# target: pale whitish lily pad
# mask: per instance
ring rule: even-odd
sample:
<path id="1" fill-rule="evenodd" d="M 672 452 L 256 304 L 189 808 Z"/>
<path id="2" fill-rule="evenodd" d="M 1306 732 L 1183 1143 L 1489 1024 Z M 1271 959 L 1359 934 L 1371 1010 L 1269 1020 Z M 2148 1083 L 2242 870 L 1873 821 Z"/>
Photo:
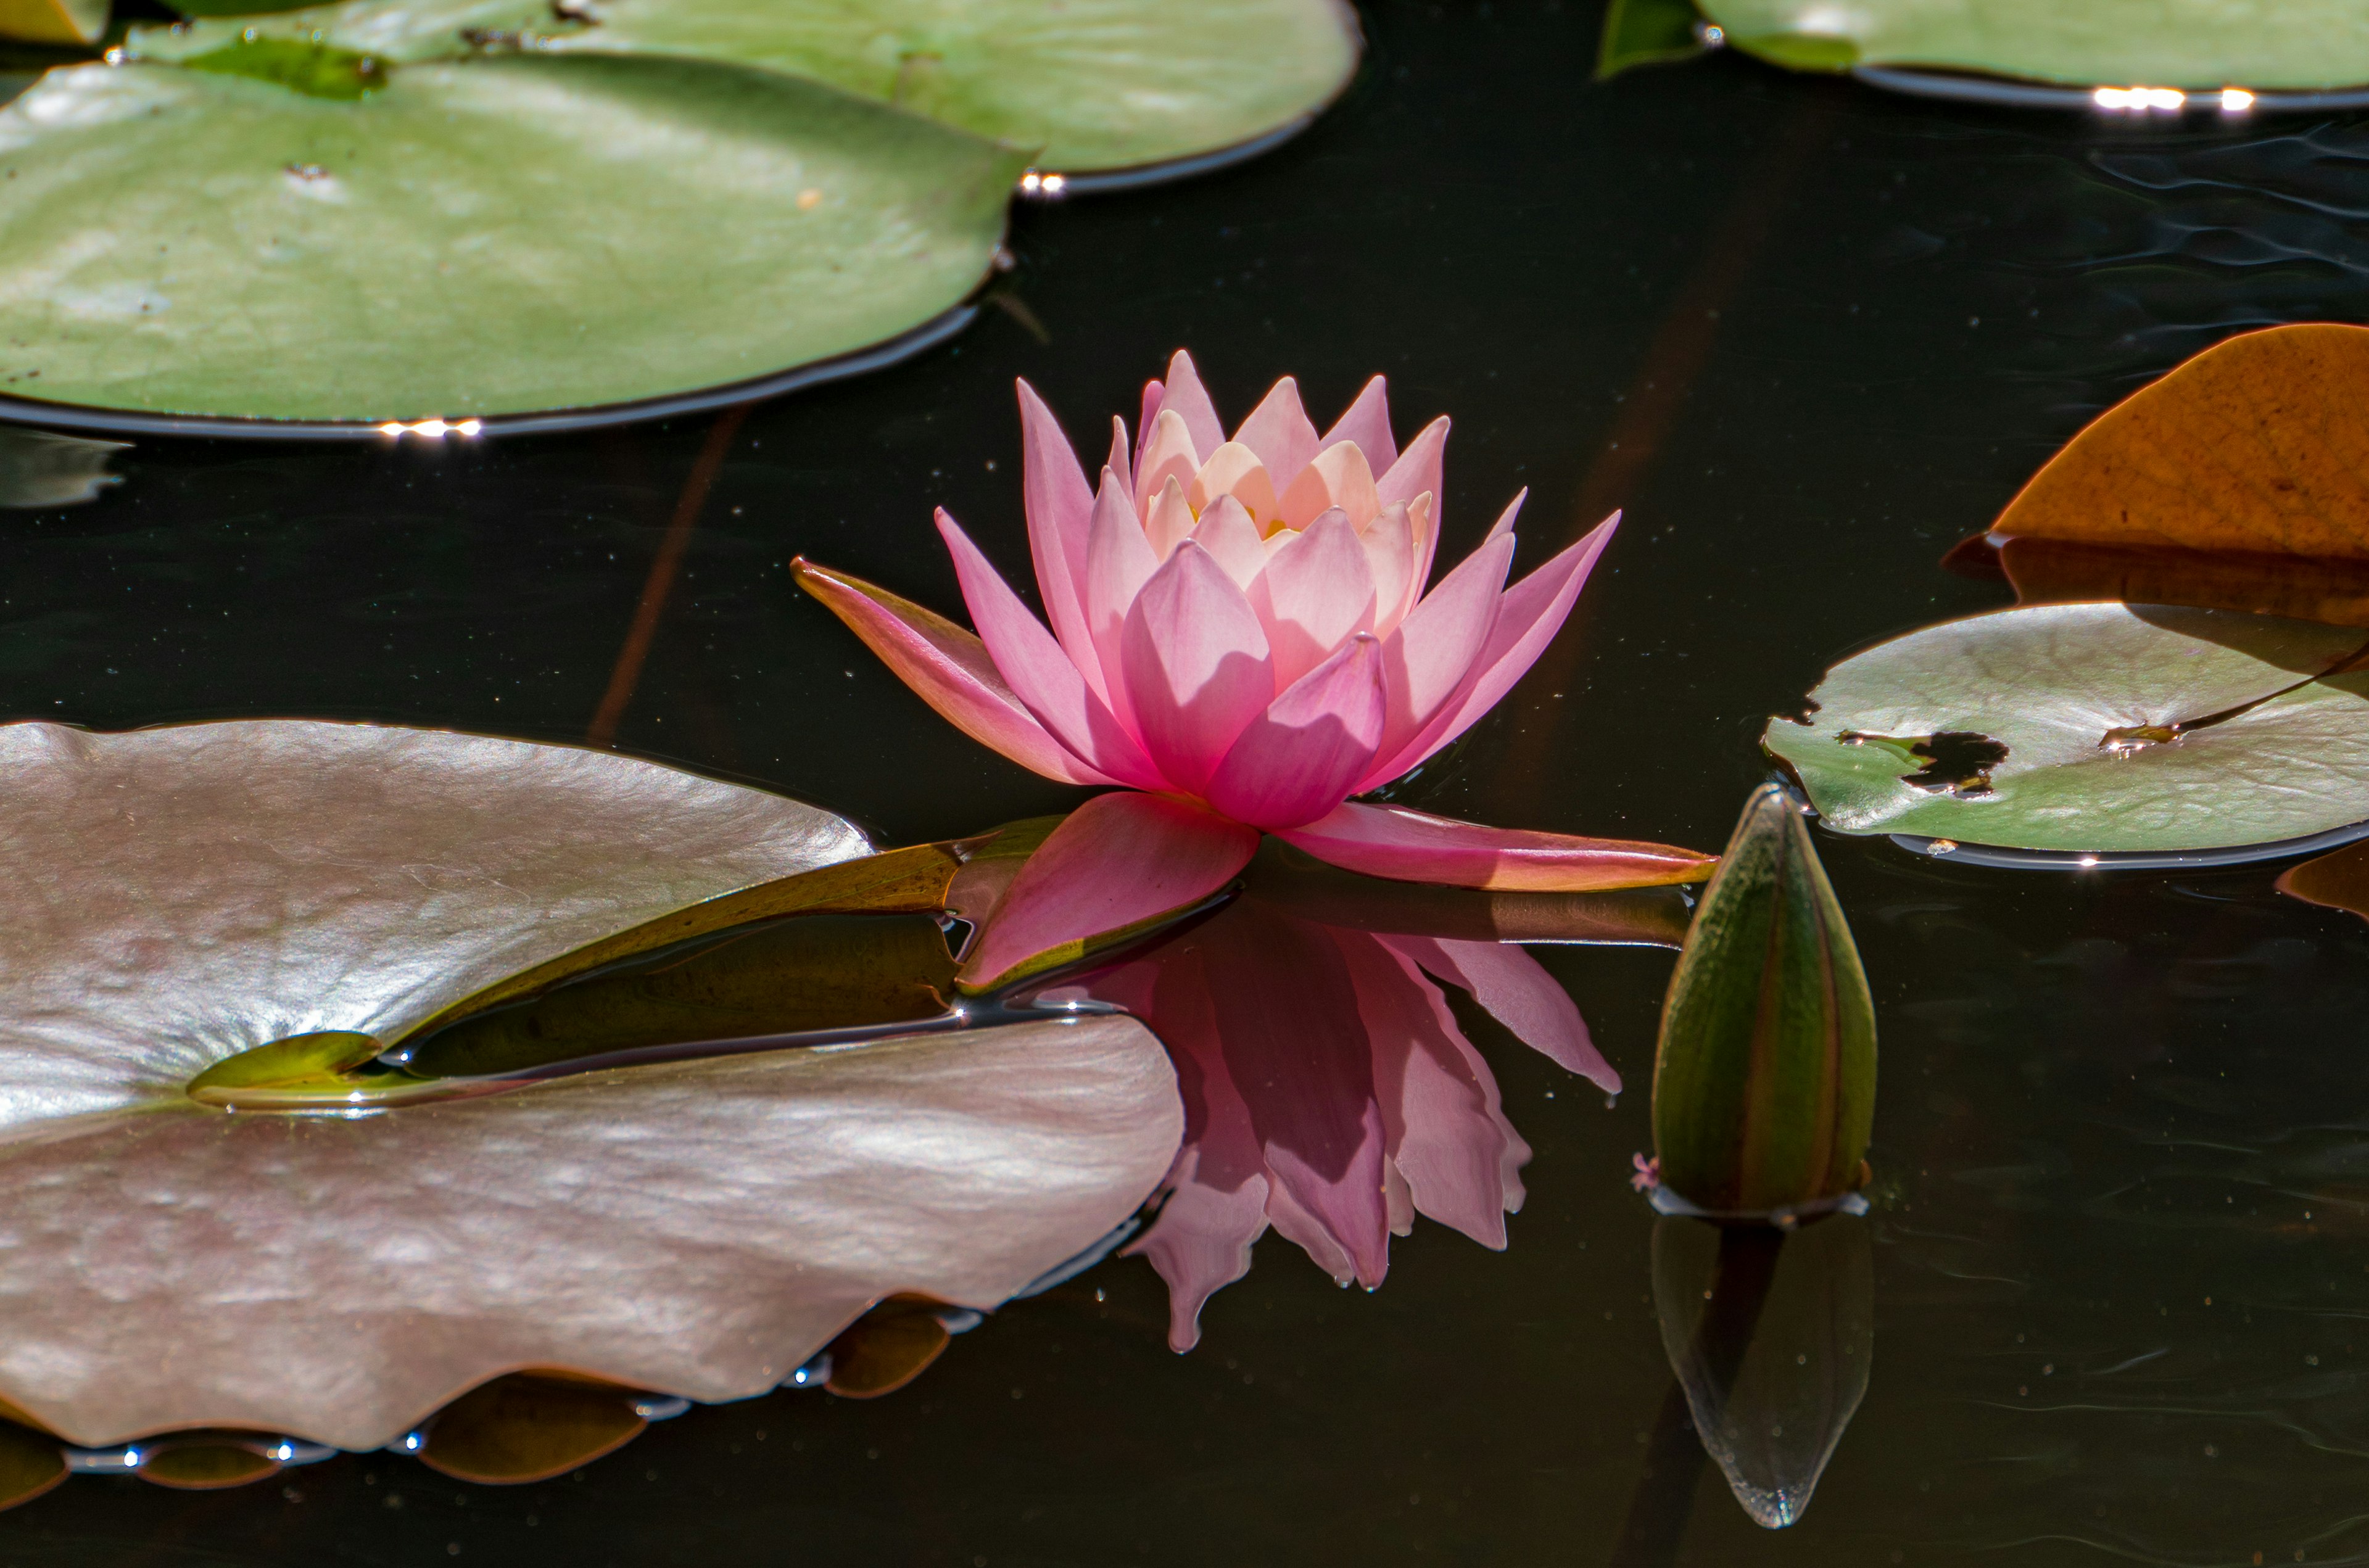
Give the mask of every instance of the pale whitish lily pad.
<path id="1" fill-rule="evenodd" d="M 0 508 L 35 509 L 76 505 L 95 498 L 104 487 L 121 482 L 120 476 L 107 472 L 107 463 L 114 453 L 127 450 L 126 443 L 89 440 L 0 425 Z"/>
<path id="2" fill-rule="evenodd" d="M 223 1058 L 301 1032 L 349 1029 L 387 1041 L 492 982 L 671 910 L 867 852 L 864 836 L 840 818 L 792 800 L 607 752 L 416 728 L 253 719 L 97 735 L 47 722 L 0 726 L 0 918 L 7 958 L 0 972 L 0 1128 L 178 1098 L 189 1079 Z"/>
<path id="3" fill-rule="evenodd" d="M 233 17 L 175 32 L 138 29 L 132 47 L 151 58 L 183 56 L 219 45 L 252 25 L 268 36 L 311 37 L 397 59 L 443 58 L 466 48 L 463 29 L 544 49 L 606 53 L 682 55 L 754 65 L 818 80 L 989 137 L 1036 148 L 1044 167 L 1073 173 L 1162 164 L 1235 146 L 1288 127 L 1326 105 L 1345 85 L 1356 69 L 1360 41 L 1354 12 L 1332 0 L 591 0 L 568 9 L 589 26 L 559 19 L 542 0 L 357 0 L 262 18 Z"/>
<path id="4" fill-rule="evenodd" d="M 0 261 L 0 393 L 137 412 L 378 422 L 620 404 L 752 379 L 885 342 L 955 307 L 990 270 L 1022 153 L 785 74 L 690 61 L 501 54 L 393 70 L 383 88 L 348 102 L 246 77 L 150 64 L 61 69 L 0 110 L 0 164 L 9 194 L 9 246 Z"/>
<path id="5" fill-rule="evenodd" d="M 1942 67 L 2080 85 L 2146 85 L 2188 88 L 2321 88 L 2369 83 L 2369 11 L 2351 0 L 1699 0 L 1705 16 L 1725 28 L 1729 42 L 1787 64 L 1838 70 L 1856 64 Z"/>
<path id="6" fill-rule="evenodd" d="M 2359 631 L 2211 610 L 2066 603 L 2003 612 L 1933 626 L 1878 646 L 1837 666 L 1812 695 L 1809 721 L 1772 720 L 1764 744 L 1793 767 L 1828 826 L 1847 832 L 1924 835 L 1977 844 L 2076 853 L 2191 850 L 2285 841 L 2369 818 L 2369 674 L 2317 677 L 2349 659 L 2363 641 Z"/>
<path id="7" fill-rule="evenodd" d="M 97 1444 L 186 1425 L 260 1427 L 356 1449 L 381 1446 L 485 1379 L 528 1367 L 553 1367 L 706 1402 L 754 1396 L 777 1385 L 877 1299 L 902 1291 L 990 1309 L 1123 1222 L 1163 1176 L 1184 1130 L 1173 1070 L 1141 1024 L 1112 1017 L 584 1074 L 477 1099 L 354 1119 L 222 1114 L 180 1098 L 125 1115 L 32 1130 L 0 1145 L 0 1178 L 12 1193 L 0 1263 L 0 1395 L 70 1439 Z"/>
<path id="8" fill-rule="evenodd" d="M 0 1397 L 66 1437 L 92 1445 L 190 1426 L 261 1428 L 354 1448 L 379 1446 L 486 1378 L 540 1366 L 707 1401 L 772 1388 L 876 1299 L 900 1291 L 990 1308 L 1119 1225 L 1163 1175 L 1183 1132 L 1173 1072 L 1149 1032 L 1118 1017 L 610 1070 L 362 1118 L 221 1113 L 183 1092 L 198 1068 L 296 1030 L 360 1029 L 387 1039 L 496 979 L 688 903 L 862 853 L 864 840 L 840 819 L 784 799 L 601 752 L 380 727 L 254 720 L 98 736 L 40 723 L 0 727 L 6 970 L 0 973 L 0 1180 L 12 1193 L 0 1254 Z"/>

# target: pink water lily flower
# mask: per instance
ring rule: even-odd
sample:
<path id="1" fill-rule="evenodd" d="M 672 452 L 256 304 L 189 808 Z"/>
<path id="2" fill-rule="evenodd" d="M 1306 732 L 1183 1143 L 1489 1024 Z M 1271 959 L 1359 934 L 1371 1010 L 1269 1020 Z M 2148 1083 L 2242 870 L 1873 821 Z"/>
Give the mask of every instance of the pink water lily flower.
<path id="1" fill-rule="evenodd" d="M 1664 846 L 1491 828 L 1349 798 L 1398 778 L 1462 734 L 1525 674 L 1563 623 L 1617 516 L 1509 588 L 1517 496 L 1476 550 L 1425 592 L 1438 532 L 1446 418 L 1435 419 L 1402 453 L 1394 445 L 1382 379 L 1376 376 L 1328 432 L 1319 435 L 1286 377 L 1229 438 L 1187 355 L 1176 353 L 1165 380 L 1146 386 L 1137 441 L 1116 418 L 1108 455 L 1092 489 L 1051 413 L 1023 382 L 1025 514 L 1047 625 L 1035 617 L 950 516 L 937 512 L 977 635 L 880 589 L 799 560 L 797 576 L 936 710 L 978 739 L 1048 778 L 1131 791 L 1096 798 L 1069 818 L 1019 879 L 991 940 L 970 961 L 969 973 L 990 979 L 1034 954 L 1196 902 L 1238 875 L 1266 831 L 1339 866 L 1386 877 L 1501 888 L 1586 889 L 1700 880 L 1711 857 Z"/>

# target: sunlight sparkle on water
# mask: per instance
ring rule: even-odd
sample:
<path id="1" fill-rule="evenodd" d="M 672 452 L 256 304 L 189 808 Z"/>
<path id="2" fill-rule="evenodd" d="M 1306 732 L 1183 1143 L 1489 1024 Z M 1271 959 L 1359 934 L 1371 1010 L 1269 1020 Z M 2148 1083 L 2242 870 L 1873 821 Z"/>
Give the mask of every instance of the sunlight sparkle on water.
<path id="1" fill-rule="evenodd" d="M 2186 95 L 2178 89 L 2141 86 L 2120 87 L 2101 86 L 2095 89 L 2092 96 L 2096 105 L 2102 109 L 2123 111 L 2180 110 L 2187 102 Z"/>
<path id="2" fill-rule="evenodd" d="M 381 433 L 391 439 L 399 439 L 407 434 L 429 439 L 441 439 L 448 435 L 474 438 L 481 432 L 482 421 L 473 418 L 451 423 L 438 417 L 414 422 L 388 421 L 378 426 Z"/>

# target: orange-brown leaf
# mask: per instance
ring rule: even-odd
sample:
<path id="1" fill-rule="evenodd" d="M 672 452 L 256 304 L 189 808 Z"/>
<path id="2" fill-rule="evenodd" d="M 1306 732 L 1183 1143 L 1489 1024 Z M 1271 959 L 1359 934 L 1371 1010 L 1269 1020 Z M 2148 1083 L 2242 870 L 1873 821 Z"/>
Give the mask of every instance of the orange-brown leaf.
<path id="1" fill-rule="evenodd" d="M 2369 327 L 2310 323 L 2235 337 L 2195 357 L 2099 418 L 2041 470 L 1994 524 L 1994 532 L 2018 537 L 2369 561 Z"/>

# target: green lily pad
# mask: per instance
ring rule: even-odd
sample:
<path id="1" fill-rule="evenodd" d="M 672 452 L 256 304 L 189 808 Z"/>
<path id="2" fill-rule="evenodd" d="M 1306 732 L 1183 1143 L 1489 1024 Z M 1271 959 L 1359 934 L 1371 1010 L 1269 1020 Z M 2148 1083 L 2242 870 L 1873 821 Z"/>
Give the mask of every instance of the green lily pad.
<path id="1" fill-rule="evenodd" d="M 2083 853 L 2211 849 L 2285 841 L 2369 819 L 2369 673 L 2324 676 L 2361 648 L 2360 631 L 2210 610 L 2090 603 L 2036 606 L 1943 624 L 1880 645 L 1837 666 L 1813 693 L 1808 721 L 1771 721 L 1763 744 L 1792 767 L 1828 826 L 1845 832 L 1920 835 L 1974 844 Z"/>
<path id="2" fill-rule="evenodd" d="M 1857 64 L 1940 67 L 2087 86 L 2137 84 L 2191 89 L 2335 87 L 2369 82 L 2369 13 L 2350 0 L 2278 0 L 2277 4 L 2235 5 L 2217 0 L 1700 0 L 1705 15 L 1726 29 L 1729 43 L 1796 68 L 1838 70 Z"/>
<path id="3" fill-rule="evenodd" d="M 359 1116 L 224 1113 L 191 1097 L 190 1079 L 232 1057 L 280 1070 L 332 1070 L 488 987 L 690 905 L 744 903 L 779 877 L 861 866 L 862 836 L 825 811 L 603 751 L 373 726 L 245 720 L 100 736 L 46 723 L 0 727 L 0 914 L 13 961 L 0 972 L 0 1183 L 15 1195 L 0 1265 L 0 1406 L 87 1445 L 208 1426 L 292 1434 L 349 1448 L 381 1447 L 467 1390 L 521 1368 L 555 1368 L 704 1401 L 752 1396 L 778 1384 L 877 1299 L 910 1291 L 979 1310 L 995 1306 L 1123 1223 L 1170 1167 L 1184 1129 L 1173 1069 L 1147 1029 L 1114 1016 L 582 1073 L 484 1096 Z"/>
<path id="4" fill-rule="evenodd" d="M 8 173 L 10 250 L 0 274 L 0 393 L 142 413 L 378 422 L 616 405 L 750 380 L 885 342 L 955 307 L 990 269 L 1023 154 L 783 74 L 690 61 L 506 54 L 405 67 L 354 102 L 317 97 L 247 77 L 144 64 L 58 70 L 0 111 L 0 166 Z"/>
<path id="5" fill-rule="evenodd" d="M 1361 46 L 1354 12 L 1333 0 L 579 0 L 561 17 L 540 0 L 355 0 L 264 18 L 233 17 L 177 32 L 136 29 L 130 46 L 147 59 L 178 58 L 255 29 L 266 37 L 312 38 L 396 60 L 441 58 L 489 43 L 553 52 L 692 57 L 757 66 L 821 82 L 997 140 L 1037 149 L 1042 167 L 1071 174 L 1169 164 L 1250 143 L 1296 124 L 1331 101 L 1354 74 Z"/>

